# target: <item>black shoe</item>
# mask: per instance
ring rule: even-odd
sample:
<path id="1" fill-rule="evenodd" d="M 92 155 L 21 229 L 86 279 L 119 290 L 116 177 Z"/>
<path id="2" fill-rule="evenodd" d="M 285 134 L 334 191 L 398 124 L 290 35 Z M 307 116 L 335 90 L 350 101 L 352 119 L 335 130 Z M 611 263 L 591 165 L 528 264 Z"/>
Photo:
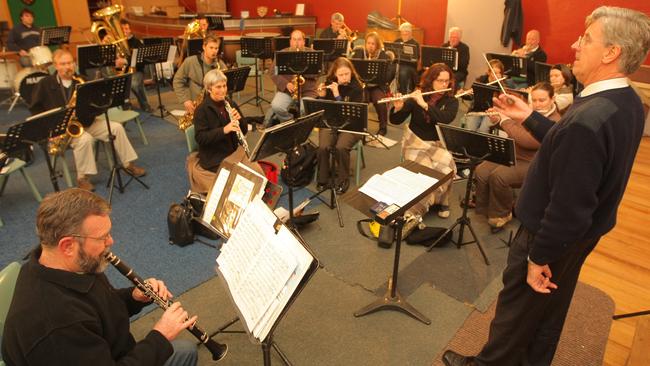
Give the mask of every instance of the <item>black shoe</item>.
<path id="1" fill-rule="evenodd" d="M 348 190 L 349 186 L 349 181 L 344 181 L 337 186 L 336 191 L 337 194 L 343 194 Z"/>
<path id="2" fill-rule="evenodd" d="M 448 350 L 443 353 L 442 360 L 445 366 L 475 366 L 474 358 L 461 355 L 453 351 Z"/>
<path id="3" fill-rule="evenodd" d="M 377 134 L 378 135 L 382 136 L 386 136 L 387 132 L 387 130 L 385 129 L 380 129 Z"/>
<path id="4" fill-rule="evenodd" d="M 327 190 L 330 186 L 329 183 L 318 183 L 316 187 L 316 190 L 319 192 Z"/>

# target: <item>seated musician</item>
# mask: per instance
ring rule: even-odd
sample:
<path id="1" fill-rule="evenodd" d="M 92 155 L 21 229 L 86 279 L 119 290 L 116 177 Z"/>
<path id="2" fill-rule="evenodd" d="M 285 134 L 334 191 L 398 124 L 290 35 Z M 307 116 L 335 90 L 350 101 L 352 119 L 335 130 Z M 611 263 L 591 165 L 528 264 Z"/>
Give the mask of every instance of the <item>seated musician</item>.
<path id="1" fill-rule="evenodd" d="M 338 193 L 345 193 L 349 186 L 350 162 L 350 152 L 353 147 L 363 136 L 345 132 L 338 132 L 332 129 L 321 129 L 319 133 L 318 164 L 317 182 L 319 191 L 326 187 L 330 189 L 330 177 L 334 181 L 334 187 Z M 347 58 L 341 57 L 333 62 L 326 76 L 325 83 L 321 83 L 318 89 L 319 98 L 324 99 L 348 102 L 361 102 L 363 98 L 363 87 L 359 77 L 351 62 Z M 334 147 L 334 157 L 336 161 L 336 172 L 330 172 L 329 157 L 329 147 Z M 331 177 L 331 173 L 335 173 L 335 177 Z"/>
<path id="2" fill-rule="evenodd" d="M 36 223 L 39 246 L 30 253 L 28 262 L 22 265 L 16 283 L 12 302 L 7 314 L 2 341 L 2 359 L 9 365 L 158 365 L 192 366 L 197 364 L 197 348 L 194 342 L 175 338 L 184 330 L 192 326 L 196 320 L 196 315 L 188 319 L 186 311 L 176 302 L 170 306 L 142 339 L 138 342 L 130 332 L 130 318 L 152 302 L 141 290 L 132 287 L 115 289 L 104 273 L 109 263 L 105 257 L 114 244 L 111 234 L 110 204 L 98 195 L 75 188 L 47 195 L 38 208 Z M 151 278 L 146 280 L 157 295 L 166 300 L 172 296 L 163 281 Z"/>
<path id="3" fill-rule="evenodd" d="M 294 115 L 289 110 L 294 108 L 298 97 L 297 92 L 297 88 L 294 75 L 278 75 L 274 74 L 270 76 L 276 86 L 277 90 L 271 103 L 271 108 L 268 109 L 265 117 L 264 126 L 269 127 L 280 122 L 284 122 L 293 119 Z M 299 30 L 295 30 L 291 33 L 290 40 L 290 47 L 282 51 L 300 51 L 311 50 L 305 47 L 305 34 Z M 317 80 L 318 75 L 303 75 L 305 81 L 301 88 L 302 97 L 316 97 Z M 270 69 L 275 71 L 275 60 Z"/>
<path id="4" fill-rule="evenodd" d="M 454 48 L 458 50 L 458 70 L 454 72 L 454 76 L 457 88 L 461 88 L 464 86 L 465 80 L 468 74 L 468 67 L 470 59 L 470 51 L 469 46 L 461 41 L 462 37 L 462 29 L 459 27 L 451 27 L 448 32 L 449 36 L 448 41 L 441 46 L 446 47 Z"/>
<path id="5" fill-rule="evenodd" d="M 499 123 L 501 129 L 507 133 L 509 137 L 514 139 L 517 159 L 515 166 L 508 167 L 487 161 L 482 162 L 477 168 L 475 173 L 476 181 L 476 193 L 475 204 L 477 213 L 486 215 L 493 232 L 499 232 L 512 218 L 512 209 L 514 202 L 514 189 L 520 187 L 525 179 L 530 164 L 540 146 L 540 142 L 534 138 L 524 126 L 510 119 L 502 119 L 498 116 L 490 116 L 494 123 Z M 531 107 L 551 120 L 556 122 L 561 118 L 554 102 L 554 89 L 548 82 L 542 82 L 534 85 L 531 92 L 532 100 Z M 474 205 L 470 201 L 470 206 Z"/>
<path id="6" fill-rule="evenodd" d="M 347 34 L 344 25 L 344 18 L 343 14 L 336 12 L 331 15 L 331 22 L 330 26 L 324 29 L 319 36 L 319 38 L 330 39 L 346 39 L 348 35 Z"/>
<path id="7" fill-rule="evenodd" d="M 226 65 L 218 56 L 220 40 L 216 35 L 209 34 L 203 38 L 203 53 L 191 56 L 184 59 L 181 65 L 174 75 L 173 84 L 173 88 L 179 102 L 182 103 L 187 113 L 193 113 L 196 107 L 194 103 L 203 90 L 203 81 L 205 76 L 210 70 L 215 69 L 226 70 Z"/>
<path id="8" fill-rule="evenodd" d="M 58 49 L 53 53 L 53 63 L 57 73 L 41 79 L 32 91 L 32 104 L 29 111 L 35 114 L 55 108 L 66 106 L 74 92 L 78 81 L 73 78 L 75 65 L 72 54 L 68 50 Z M 84 132 L 80 137 L 72 138 L 70 146 L 72 147 L 77 174 L 77 187 L 88 190 L 95 190 L 88 176 L 97 174 L 97 168 L 95 159 L 94 146 L 95 140 L 108 141 L 108 132 L 106 122 L 101 119 L 96 118 L 88 120 L 79 120 L 84 127 Z M 137 166 L 132 162 L 137 159 L 137 155 L 128 138 L 122 124 L 114 122 L 110 122 L 111 133 L 115 136 L 114 144 L 119 159 L 131 175 L 138 177 L 144 176 L 147 172 L 142 168 Z"/>
<path id="9" fill-rule="evenodd" d="M 386 96 L 389 90 L 388 85 L 393 79 L 395 75 L 395 70 L 394 65 L 391 65 L 386 78 L 387 83 L 383 85 L 368 84 L 366 88 L 370 101 L 373 105 L 378 115 L 379 123 L 380 127 L 378 133 L 380 135 L 385 136 L 387 132 L 388 114 L 388 105 L 381 105 L 377 103 L 378 101 Z M 393 60 L 384 50 L 383 43 L 380 36 L 375 32 L 369 32 L 365 38 L 365 46 L 360 46 L 354 49 L 351 58 L 356 59 L 379 60 Z"/>
<path id="10" fill-rule="evenodd" d="M 574 97 L 573 92 L 574 88 L 572 84 L 573 76 L 571 69 L 565 64 L 556 64 L 551 69 L 549 75 L 549 80 L 554 89 L 555 97 L 555 102 L 558 108 L 560 114 L 563 114 L 573 102 Z"/>
<path id="11" fill-rule="evenodd" d="M 497 79 L 502 79 L 504 76 L 504 65 L 500 60 L 496 59 L 489 60 L 491 67 L 487 66 L 486 73 L 481 75 L 476 78 L 476 82 L 484 84 L 494 84 Z M 490 133 L 490 128 L 493 124 L 490 120 L 488 116 L 465 116 L 464 119 L 466 128 L 473 131 L 477 131 L 485 133 Z M 514 88 L 515 86 L 511 79 L 508 78 L 499 82 L 506 88 Z"/>
<path id="12" fill-rule="evenodd" d="M 402 139 L 402 155 L 405 160 L 409 160 L 431 168 L 446 174 L 452 171 L 456 174 L 456 167 L 451 154 L 443 147 L 435 128 L 436 124 L 441 123 L 448 124 L 453 121 L 458 111 L 458 101 L 454 96 L 454 82 L 452 70 L 444 63 L 435 63 L 423 73 L 420 83 L 421 90 L 417 90 L 410 94 L 406 100 L 398 100 L 393 102 L 393 107 L 390 112 L 390 121 L 395 124 L 401 124 L 410 116 L 410 121 Z M 449 218 L 449 190 L 452 182 L 450 180 L 414 206 L 410 212 L 416 215 L 422 215 L 427 212 L 432 205 L 439 204 L 438 216 L 442 218 Z M 421 93 L 445 89 L 452 89 L 447 92 L 435 93 L 425 96 Z"/>
<path id="13" fill-rule="evenodd" d="M 204 14 L 199 14 L 198 16 L 197 14 L 196 20 L 198 20 L 199 24 L 200 30 L 204 35 L 208 34 L 209 22 L 206 15 Z"/>
<path id="14" fill-rule="evenodd" d="M 195 139 L 198 145 L 198 152 L 190 154 L 187 160 L 187 168 L 192 192 L 207 193 L 214 183 L 219 166 L 224 159 L 231 156 L 237 161 L 243 160 L 243 149 L 238 149 L 237 130 L 243 134 L 247 133 L 247 124 L 243 123 L 240 125 L 239 120 L 243 117 L 239 108 L 232 100 L 227 99 L 227 78 L 221 70 L 211 70 L 206 73 L 202 83 L 205 87 L 207 94 L 203 99 L 202 103 L 196 107 L 194 114 Z M 226 102 L 231 107 L 231 114 L 229 114 Z M 233 156 L 236 151 L 238 156 Z"/>
<path id="15" fill-rule="evenodd" d="M 546 62 L 547 58 L 547 55 L 540 45 L 540 31 L 532 29 L 526 34 L 526 42 L 524 46 L 512 52 L 513 55 L 527 59 L 527 81 L 517 86 L 518 87 L 525 87 L 534 84 L 536 79 L 535 72 L 535 62 Z"/>
<path id="16" fill-rule="evenodd" d="M 402 61 L 399 64 L 398 87 L 398 91 L 404 94 L 408 93 L 415 89 L 417 82 L 417 63 Z M 419 59 L 419 44 L 413 37 L 412 25 L 406 22 L 401 24 L 399 28 L 400 36 L 394 43 L 403 43 L 413 45 L 415 49 L 413 58 Z"/>
<path id="17" fill-rule="evenodd" d="M 32 48 L 40 45 L 40 36 L 41 32 L 39 28 L 34 25 L 34 14 L 29 8 L 23 8 L 20 13 L 20 23 L 15 24 L 14 28 L 8 34 L 7 42 L 8 50 L 18 52 L 20 57 L 19 62 L 22 67 L 28 67 L 32 65 L 29 54 L 29 50 Z"/>
<path id="18" fill-rule="evenodd" d="M 138 64 L 135 69 L 132 75 L 131 88 L 132 93 L 136 96 L 141 110 L 149 113 L 153 112 L 153 110 L 148 103 L 146 91 L 144 85 L 144 72 L 145 64 Z M 144 45 L 144 44 L 141 40 L 134 36 L 131 30 L 129 21 L 125 19 L 120 19 L 120 26 L 124 35 L 127 39 L 128 44 L 131 51 Z M 119 57 L 115 65 L 119 68 L 123 67 L 131 61 Z"/>

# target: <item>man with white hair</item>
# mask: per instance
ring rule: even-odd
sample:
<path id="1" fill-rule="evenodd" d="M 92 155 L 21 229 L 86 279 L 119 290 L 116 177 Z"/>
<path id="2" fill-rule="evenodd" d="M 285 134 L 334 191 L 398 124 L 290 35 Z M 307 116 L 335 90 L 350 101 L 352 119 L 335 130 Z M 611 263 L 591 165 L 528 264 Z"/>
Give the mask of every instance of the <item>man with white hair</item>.
<path id="1" fill-rule="evenodd" d="M 528 107 L 524 101 L 505 95 L 494 100 L 495 110 L 524 125 L 542 144 L 531 164 L 516 206 L 516 212 L 521 225 L 511 246 L 503 276 L 504 287 L 498 297 L 495 316 L 491 324 L 488 341 L 476 357 L 464 357 L 448 349 L 443 355 L 444 365 L 551 365 L 582 265 L 601 237 L 615 227 L 617 210 L 626 186 L 643 131 L 644 114 L 641 102 L 626 78 L 637 69 L 646 57 L 650 48 L 650 17 L 640 12 L 623 8 L 601 6 L 585 19 L 586 30 L 572 46 L 575 52 L 573 71 L 576 77 L 585 87 L 559 121 L 554 123 Z"/>
<path id="2" fill-rule="evenodd" d="M 448 41 L 441 46 L 444 47 L 454 48 L 458 50 L 458 69 L 454 71 L 454 77 L 456 81 L 456 87 L 459 88 L 463 87 L 466 78 L 468 74 L 468 67 L 470 59 L 470 51 L 469 46 L 461 41 L 462 37 L 462 29 L 459 27 L 451 27 L 448 32 L 449 36 Z"/>
<path id="3" fill-rule="evenodd" d="M 399 28 L 400 34 L 400 38 L 396 39 L 394 43 L 399 43 L 411 45 L 413 50 L 413 54 L 409 56 L 410 60 L 406 60 L 400 57 L 399 58 L 398 91 L 403 94 L 407 94 L 414 90 L 417 83 L 417 62 L 420 56 L 419 44 L 413 37 L 413 28 L 411 24 L 407 22 L 401 24 Z M 414 62 L 411 60 L 417 60 Z"/>
<path id="4" fill-rule="evenodd" d="M 536 84 L 535 66 L 535 62 L 547 62 L 547 55 L 540 45 L 540 31 L 533 29 L 528 32 L 526 36 L 526 44 L 521 48 L 516 50 L 511 54 L 528 59 L 527 60 L 527 83 L 529 86 Z"/>
<path id="5" fill-rule="evenodd" d="M 331 18 L 331 22 L 330 26 L 322 31 L 319 38 L 332 39 L 346 39 L 348 35 L 345 30 L 344 23 L 344 16 L 340 13 L 337 12 L 332 14 Z"/>

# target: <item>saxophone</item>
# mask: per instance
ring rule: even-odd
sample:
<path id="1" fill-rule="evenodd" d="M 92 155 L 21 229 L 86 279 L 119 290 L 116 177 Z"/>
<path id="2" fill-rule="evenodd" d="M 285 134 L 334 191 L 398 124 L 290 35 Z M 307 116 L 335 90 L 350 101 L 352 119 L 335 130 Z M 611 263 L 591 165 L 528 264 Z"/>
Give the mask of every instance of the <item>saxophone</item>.
<path id="1" fill-rule="evenodd" d="M 84 133 L 84 128 L 76 116 L 76 112 L 73 112 L 66 127 L 66 132 L 63 134 L 49 139 L 48 146 L 48 153 L 53 156 L 64 153 L 70 143 L 72 138 L 80 137 Z M 77 90 L 75 88 L 65 108 L 74 108 L 76 105 L 76 96 Z M 71 79 L 75 80 L 78 84 L 82 84 L 85 82 L 82 78 L 73 75 Z"/>
<path id="2" fill-rule="evenodd" d="M 240 130 L 236 130 L 236 135 L 238 142 L 242 147 L 244 150 L 247 157 L 250 158 L 250 153 L 248 145 L 246 140 L 245 137 Z M 233 115 L 234 110 L 231 106 L 228 101 L 224 99 L 226 112 L 228 113 L 231 122 L 232 121 L 234 120 Z"/>
<path id="3" fill-rule="evenodd" d="M 297 100 L 299 97 L 298 93 L 299 91 L 299 85 L 302 86 L 305 82 L 305 78 L 301 75 L 297 75 L 292 78 L 291 82 L 294 86 L 293 91 L 291 94 L 291 96 L 293 100 Z"/>
<path id="4" fill-rule="evenodd" d="M 179 119 L 178 128 L 183 131 L 184 131 L 193 125 L 194 112 L 190 112 L 188 111 Z M 205 92 L 203 89 L 197 98 L 193 103 L 194 109 L 199 106 L 202 102 L 204 98 Z"/>

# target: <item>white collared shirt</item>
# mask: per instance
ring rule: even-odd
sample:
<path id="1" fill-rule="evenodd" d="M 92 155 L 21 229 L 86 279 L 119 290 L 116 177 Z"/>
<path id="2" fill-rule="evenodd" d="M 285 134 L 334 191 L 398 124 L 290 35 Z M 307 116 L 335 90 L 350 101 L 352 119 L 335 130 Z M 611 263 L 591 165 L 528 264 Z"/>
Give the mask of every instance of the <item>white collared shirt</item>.
<path id="1" fill-rule="evenodd" d="M 579 95 L 579 97 L 585 97 L 601 92 L 608 90 L 622 88 L 629 86 L 629 81 L 625 76 L 620 78 L 608 79 L 595 82 L 587 86 L 583 89 Z"/>

